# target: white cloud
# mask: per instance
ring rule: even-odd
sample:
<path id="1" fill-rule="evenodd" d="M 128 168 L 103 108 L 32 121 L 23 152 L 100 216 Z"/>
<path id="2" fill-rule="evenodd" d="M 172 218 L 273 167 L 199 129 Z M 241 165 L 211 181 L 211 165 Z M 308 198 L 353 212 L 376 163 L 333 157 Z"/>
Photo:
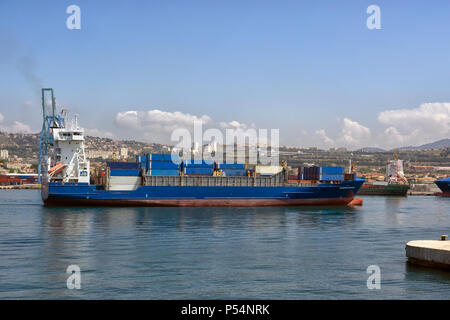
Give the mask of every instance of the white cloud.
<path id="1" fill-rule="evenodd" d="M 348 118 L 343 118 L 343 126 L 339 137 L 335 139 L 336 146 L 343 146 L 351 148 L 357 148 L 367 146 L 379 146 L 385 148 L 390 148 L 413 145 L 417 146 L 426 143 L 432 142 L 450 136 L 450 103 L 425 103 L 416 108 L 389 110 L 378 113 L 378 121 L 379 125 L 371 129 L 355 121 Z M 322 129 L 315 132 L 321 139 L 324 144 L 329 144 L 333 139 L 326 135 L 325 130 Z"/>
<path id="2" fill-rule="evenodd" d="M 0 124 L 0 131 L 8 132 L 13 133 L 32 133 L 30 126 L 18 121 L 14 121 L 11 126 Z M 0 116 L 0 123 L 3 123 L 4 119 L 5 119 L 3 115 L 1 113 Z"/>
<path id="3" fill-rule="evenodd" d="M 154 110 L 142 111 L 126 111 L 117 113 L 115 122 L 118 127 L 126 130 L 126 134 L 134 138 L 145 138 L 152 141 L 159 141 L 170 142 L 170 135 L 175 129 L 184 128 L 189 130 L 193 129 L 194 121 L 201 121 L 204 126 L 211 122 L 211 118 L 207 115 L 197 116 L 186 113 L 178 112 L 169 112 L 153 109 Z"/>
<path id="4" fill-rule="evenodd" d="M 344 146 L 349 147 L 361 147 L 370 142 L 371 134 L 370 129 L 360 124 L 359 123 L 348 118 L 344 118 L 343 122 L 344 124 L 339 140 Z"/>
<path id="5" fill-rule="evenodd" d="M 106 131 L 100 130 L 96 128 L 90 129 L 92 128 L 84 128 L 86 135 L 91 136 L 97 137 L 112 138 L 110 139 L 114 138 L 114 134 L 108 131 Z"/>
<path id="6" fill-rule="evenodd" d="M 313 130 L 309 134 L 299 127 L 295 137 L 295 144 L 306 146 L 333 147 L 345 147 L 352 149 L 371 146 L 376 147 L 389 148 L 427 143 L 450 136 L 450 103 L 425 103 L 416 108 L 407 109 L 387 110 L 379 113 L 376 121 L 371 128 L 347 117 L 339 120 L 341 127 L 333 136 L 333 130 L 323 129 Z M 255 124 L 246 124 L 235 120 L 228 122 L 217 122 L 207 115 L 198 116 L 180 112 L 168 112 L 155 109 L 145 111 L 125 111 L 117 113 L 115 121 L 118 129 L 123 131 L 116 134 L 135 139 L 143 139 L 150 141 L 169 143 L 171 134 L 175 129 L 185 128 L 192 132 L 194 120 L 202 120 L 204 130 L 210 128 L 229 129 L 239 129 L 246 130 L 252 128 L 256 128 Z"/>
<path id="7" fill-rule="evenodd" d="M 384 111 L 379 114 L 378 119 L 380 123 L 389 126 L 384 132 L 381 138 L 383 142 L 391 145 L 418 145 L 430 142 L 450 136 L 450 103 L 427 103 L 421 104 L 418 108 L 410 109 L 401 109 Z"/>
<path id="8" fill-rule="evenodd" d="M 179 112 L 167 112 L 156 109 L 152 110 L 144 111 L 131 111 L 119 112 L 116 116 L 116 122 L 119 126 L 143 130 L 148 129 L 154 126 L 170 126 L 168 127 L 177 126 L 175 127 L 184 126 L 189 126 L 193 125 L 194 121 L 203 121 L 203 123 L 207 123 L 212 119 L 205 115 L 199 117 L 192 115 Z"/>
<path id="9" fill-rule="evenodd" d="M 392 145 L 397 145 L 399 146 L 404 144 L 405 140 L 405 139 L 399 132 L 395 127 L 391 126 L 391 127 L 386 128 L 383 133 L 384 134 L 384 138 L 389 138 L 389 143 L 392 147 Z"/>
<path id="10" fill-rule="evenodd" d="M 255 124 L 248 125 L 244 123 L 241 123 L 237 121 L 234 120 L 230 122 L 220 122 L 219 124 L 221 128 L 226 129 L 237 129 L 246 130 L 251 128 L 255 128 Z"/>
<path id="11" fill-rule="evenodd" d="M 170 138 L 174 130 L 184 128 L 193 133 L 194 121 L 202 121 L 203 132 L 210 128 L 221 129 L 232 129 L 245 131 L 249 129 L 257 129 L 254 123 L 249 125 L 235 120 L 228 122 L 217 122 L 207 115 L 196 116 L 188 113 L 176 112 L 169 112 L 156 109 L 152 109 L 147 111 L 140 111 L 132 110 L 120 112 L 116 114 L 115 123 L 118 129 L 122 130 L 121 135 L 131 138 L 141 140 L 143 139 L 148 141 L 164 143 L 175 143 Z M 226 132 L 223 131 L 224 137 Z"/>
<path id="12" fill-rule="evenodd" d="M 18 121 L 14 121 L 12 126 L 11 128 L 11 132 L 18 133 L 30 133 L 32 132 L 30 126 Z"/>
<path id="13" fill-rule="evenodd" d="M 330 138 L 326 135 L 325 129 L 315 130 L 315 134 L 318 135 L 321 140 L 322 140 L 325 145 L 329 146 L 334 145 L 334 140 Z"/>

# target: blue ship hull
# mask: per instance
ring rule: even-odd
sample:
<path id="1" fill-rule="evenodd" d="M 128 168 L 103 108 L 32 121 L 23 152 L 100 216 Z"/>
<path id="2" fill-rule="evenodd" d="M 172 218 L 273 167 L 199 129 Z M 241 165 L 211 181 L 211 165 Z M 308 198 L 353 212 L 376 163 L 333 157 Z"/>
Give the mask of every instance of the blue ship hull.
<path id="1" fill-rule="evenodd" d="M 77 183 L 67 183 L 63 185 L 59 183 L 42 184 L 42 198 L 45 205 L 118 206 L 222 206 L 286 206 L 309 205 L 346 205 L 351 201 L 363 183 L 365 179 L 356 179 L 352 181 L 343 181 L 339 184 L 320 184 L 311 187 L 297 186 L 281 186 L 267 187 L 245 186 L 143 186 L 131 191 L 112 191 L 106 190 L 101 186 Z"/>
<path id="2" fill-rule="evenodd" d="M 447 177 L 447 178 L 435 181 L 435 184 L 442 190 L 442 194 L 439 195 L 446 196 L 450 196 L 450 177 Z"/>

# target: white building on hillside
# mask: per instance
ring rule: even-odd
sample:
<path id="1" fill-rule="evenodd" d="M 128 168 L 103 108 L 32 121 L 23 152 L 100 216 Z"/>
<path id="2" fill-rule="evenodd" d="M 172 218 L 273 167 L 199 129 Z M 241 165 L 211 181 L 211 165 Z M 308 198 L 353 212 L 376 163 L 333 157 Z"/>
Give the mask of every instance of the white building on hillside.
<path id="1" fill-rule="evenodd" d="M 0 151 L 0 159 L 5 159 L 5 160 L 9 158 L 9 154 L 8 150 L 4 149 L 3 149 L 1 150 Z"/>

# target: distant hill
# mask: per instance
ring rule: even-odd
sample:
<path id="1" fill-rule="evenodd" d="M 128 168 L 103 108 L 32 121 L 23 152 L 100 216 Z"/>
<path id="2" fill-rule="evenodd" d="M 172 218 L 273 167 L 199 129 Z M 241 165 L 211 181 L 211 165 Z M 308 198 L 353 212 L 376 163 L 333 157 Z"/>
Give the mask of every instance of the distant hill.
<path id="1" fill-rule="evenodd" d="M 445 138 L 447 139 L 442 139 L 434 142 L 418 146 L 409 146 L 397 148 L 392 150 L 422 150 L 437 149 L 441 149 L 450 148 L 450 138 Z"/>
<path id="2" fill-rule="evenodd" d="M 362 152 L 386 152 L 386 150 L 381 148 L 373 147 L 366 147 L 362 148 L 355 151 Z"/>

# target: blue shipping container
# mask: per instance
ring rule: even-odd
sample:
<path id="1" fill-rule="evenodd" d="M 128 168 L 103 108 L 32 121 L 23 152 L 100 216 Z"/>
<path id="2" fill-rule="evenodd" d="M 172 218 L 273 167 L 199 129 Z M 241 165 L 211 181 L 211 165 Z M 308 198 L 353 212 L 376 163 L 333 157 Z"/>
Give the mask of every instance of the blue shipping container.
<path id="1" fill-rule="evenodd" d="M 344 174 L 344 169 L 343 167 L 327 166 L 325 167 L 320 167 L 320 174 L 337 175 L 335 174 L 340 175 Z"/>
<path id="2" fill-rule="evenodd" d="M 243 169 L 222 169 L 226 176 L 246 176 L 247 174 L 247 170 Z"/>
<path id="3" fill-rule="evenodd" d="M 140 170 L 132 169 L 111 169 L 110 172 L 110 176 L 140 176 Z"/>
<path id="4" fill-rule="evenodd" d="M 200 167 L 213 168 L 214 166 L 214 161 L 208 161 L 202 160 L 201 162 L 197 163 L 193 160 L 183 160 L 183 165 L 186 167 Z"/>
<path id="5" fill-rule="evenodd" d="M 149 171 L 150 175 L 155 176 L 178 176 L 179 174 L 179 170 L 161 170 L 153 169 Z"/>
<path id="6" fill-rule="evenodd" d="M 175 170 L 179 169 L 179 165 L 174 163 L 170 161 L 151 161 L 150 164 L 150 169 L 167 170 Z"/>
<path id="7" fill-rule="evenodd" d="M 139 169 L 140 167 L 140 163 L 136 162 L 107 162 L 107 166 L 111 169 Z"/>
<path id="8" fill-rule="evenodd" d="M 214 168 L 214 164 L 203 164 L 205 163 L 199 164 L 194 164 L 190 163 L 188 164 L 184 164 L 184 167 L 187 168 L 212 168 L 210 169 Z"/>
<path id="9" fill-rule="evenodd" d="M 239 163 L 222 163 L 217 166 L 221 169 L 245 169 L 245 164 Z"/>
<path id="10" fill-rule="evenodd" d="M 172 160 L 177 162 L 178 160 L 179 162 L 179 157 L 178 155 L 166 154 L 150 154 L 150 160 L 153 161 L 172 161 Z"/>
<path id="11" fill-rule="evenodd" d="M 147 155 L 138 155 L 140 156 L 136 156 L 137 162 L 139 162 L 141 167 L 142 168 L 147 169 L 148 166 Z"/>
<path id="12" fill-rule="evenodd" d="M 190 174 L 201 175 L 212 175 L 213 171 L 213 168 L 196 167 L 192 168 L 193 167 L 189 167 L 185 168 L 185 174 L 190 175 Z"/>

